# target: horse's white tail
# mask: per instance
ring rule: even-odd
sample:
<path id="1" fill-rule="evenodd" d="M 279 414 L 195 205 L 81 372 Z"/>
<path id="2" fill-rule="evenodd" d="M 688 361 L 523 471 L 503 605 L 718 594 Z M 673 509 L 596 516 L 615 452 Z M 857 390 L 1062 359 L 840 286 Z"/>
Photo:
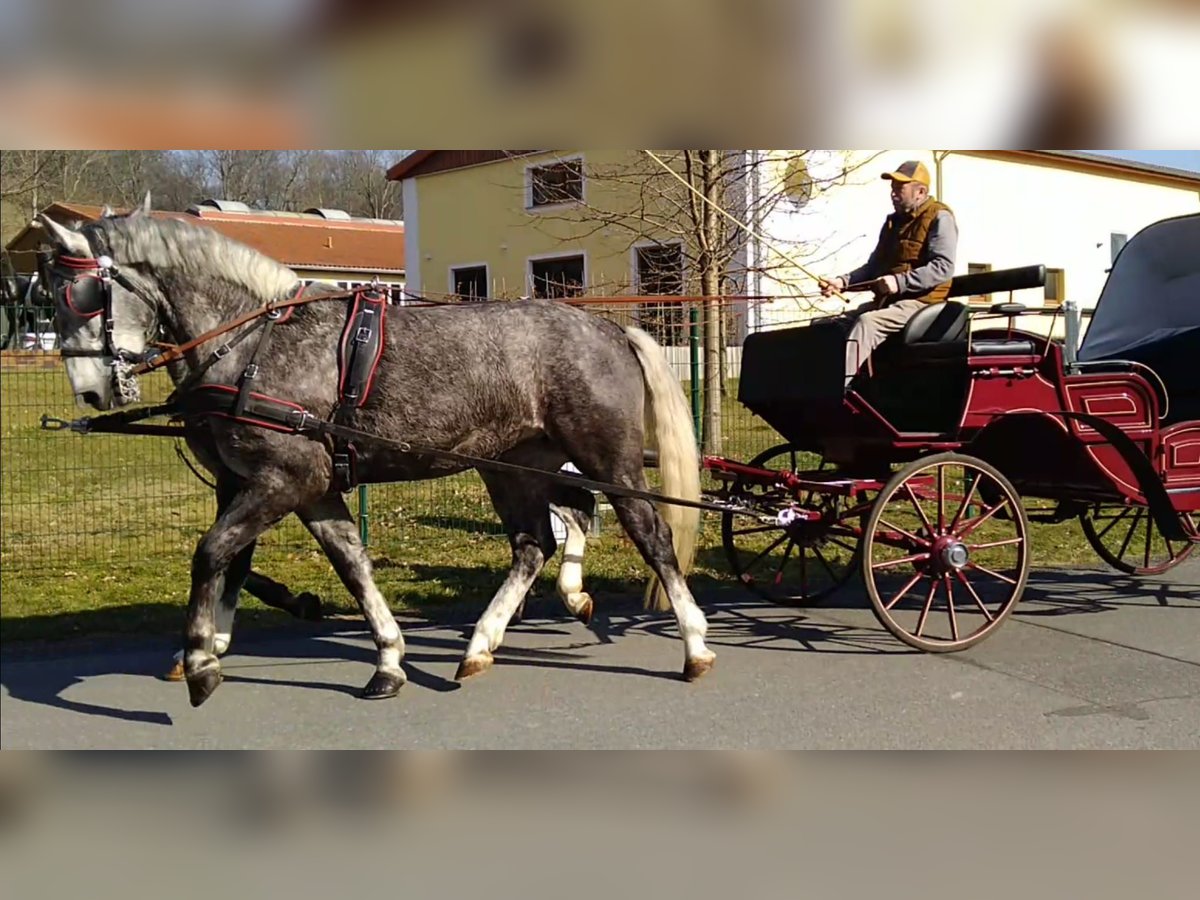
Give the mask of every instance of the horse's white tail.
<path id="1" fill-rule="evenodd" d="M 671 370 L 661 347 L 646 332 L 634 327 L 626 327 L 627 336 L 643 370 L 646 397 L 645 412 L 646 434 L 657 450 L 662 492 L 666 496 L 696 501 L 700 500 L 700 462 L 691 413 L 679 380 Z M 693 564 L 699 525 L 699 509 L 658 503 L 658 511 L 671 529 L 674 548 L 681 572 L 686 575 Z M 644 597 L 646 609 L 665 611 L 670 609 L 669 601 L 657 578 L 652 576 Z"/>

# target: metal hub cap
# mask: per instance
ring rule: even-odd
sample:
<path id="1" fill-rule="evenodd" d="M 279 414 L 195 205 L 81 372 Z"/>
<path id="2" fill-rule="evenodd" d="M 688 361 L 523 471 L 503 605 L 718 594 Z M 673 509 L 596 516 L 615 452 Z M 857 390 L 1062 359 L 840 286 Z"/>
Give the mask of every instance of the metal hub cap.
<path id="1" fill-rule="evenodd" d="M 966 545 L 958 541 L 953 541 L 943 546 L 940 552 L 940 559 L 943 565 L 949 569 L 959 570 L 965 567 L 969 561 L 970 554 Z"/>

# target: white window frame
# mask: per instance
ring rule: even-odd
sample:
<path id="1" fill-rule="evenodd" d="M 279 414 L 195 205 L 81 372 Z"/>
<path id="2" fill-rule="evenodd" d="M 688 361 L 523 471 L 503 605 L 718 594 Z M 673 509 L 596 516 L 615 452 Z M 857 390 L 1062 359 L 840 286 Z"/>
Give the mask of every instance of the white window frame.
<path id="1" fill-rule="evenodd" d="M 585 161 L 585 156 L 581 153 L 568 156 L 545 159 L 535 162 L 527 163 L 524 168 L 524 208 L 527 213 L 534 214 L 585 205 L 587 201 L 587 181 Z M 579 161 L 581 172 L 581 200 L 568 200 L 557 203 L 533 206 L 533 187 L 532 170 L 575 161 Z"/>
<path id="2" fill-rule="evenodd" d="M 525 268 L 526 282 L 526 293 L 531 299 L 535 295 L 534 286 L 533 263 L 548 260 L 582 257 L 583 261 L 583 295 L 587 296 L 590 290 L 590 277 L 591 273 L 589 255 L 584 247 L 579 249 L 561 252 L 532 255 L 526 258 Z"/>
<path id="3" fill-rule="evenodd" d="M 490 265 L 485 261 L 480 262 L 455 264 L 448 266 L 448 295 L 457 297 L 454 274 L 456 270 L 476 268 L 483 268 L 485 271 L 485 282 L 487 286 L 488 294 L 483 299 L 491 299 L 491 286 Z"/>
<path id="4" fill-rule="evenodd" d="M 683 251 L 683 240 L 678 237 L 661 241 L 646 240 L 635 243 L 630 249 L 631 271 L 631 282 L 634 294 L 639 296 L 643 293 L 641 284 L 640 269 L 638 262 L 638 249 L 655 248 L 670 245 L 676 245 L 680 247 L 681 270 L 681 287 L 686 287 L 688 280 L 689 269 L 686 257 Z M 664 296 L 683 296 L 683 293 L 678 295 L 661 295 Z"/>

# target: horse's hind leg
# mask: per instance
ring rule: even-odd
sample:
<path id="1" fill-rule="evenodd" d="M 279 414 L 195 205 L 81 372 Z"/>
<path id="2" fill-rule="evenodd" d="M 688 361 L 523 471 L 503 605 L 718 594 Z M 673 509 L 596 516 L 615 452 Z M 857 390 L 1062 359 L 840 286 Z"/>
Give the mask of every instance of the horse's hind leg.
<path id="1" fill-rule="evenodd" d="M 509 573 L 478 622 L 456 674 L 457 681 L 485 672 L 493 663 L 493 653 L 503 640 L 505 629 L 543 567 L 546 559 L 553 555 L 556 545 L 549 522 L 549 505 L 544 481 L 536 478 L 526 478 L 480 472 L 508 533 L 512 552 L 512 563 Z"/>
<path id="2" fill-rule="evenodd" d="M 694 599 L 679 568 L 668 527 L 652 504 L 647 500 L 609 495 L 610 502 L 619 520 L 647 563 L 659 578 L 667 594 L 685 645 L 684 677 L 691 682 L 712 668 L 716 656 L 705 644 L 704 639 L 707 629 L 706 619 Z M 639 472 L 633 487 L 645 490 L 644 479 Z"/>
<path id="3" fill-rule="evenodd" d="M 370 626 L 378 651 L 377 669 L 363 690 L 362 697 L 369 699 L 380 699 L 394 696 L 407 680 L 400 663 L 405 649 L 402 633 L 385 599 L 374 582 L 370 560 L 362 544 L 357 527 L 341 495 L 326 495 L 315 503 L 298 510 L 297 514 L 321 546 L 348 591 L 354 596 Z"/>
<path id="4" fill-rule="evenodd" d="M 285 585 L 251 568 L 246 577 L 244 589 L 266 605 L 287 612 L 296 618 L 308 621 L 319 621 L 322 617 L 321 600 L 317 595 L 306 591 L 296 595 Z"/>
<path id="5" fill-rule="evenodd" d="M 558 592 L 569 611 L 585 624 L 590 624 L 594 607 L 592 597 L 583 590 L 583 563 L 587 532 L 594 514 L 595 500 L 590 492 L 567 485 L 555 485 L 551 492 L 550 510 L 556 514 L 564 524 L 566 531 L 563 559 L 556 586 Z"/>

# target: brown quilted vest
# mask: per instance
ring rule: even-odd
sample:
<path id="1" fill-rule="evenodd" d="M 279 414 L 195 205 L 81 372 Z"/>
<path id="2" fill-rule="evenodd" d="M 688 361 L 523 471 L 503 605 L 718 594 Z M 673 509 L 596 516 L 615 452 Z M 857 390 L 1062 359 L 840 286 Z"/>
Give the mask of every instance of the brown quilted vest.
<path id="1" fill-rule="evenodd" d="M 910 217 L 895 213 L 887 217 L 881 238 L 884 248 L 883 265 L 888 274 L 904 273 L 926 262 L 926 240 L 935 218 L 941 210 L 952 212 L 948 206 L 930 196 Z M 927 292 L 907 299 L 920 299 L 927 303 L 936 303 L 944 301 L 949 293 L 950 281 L 946 281 Z"/>

